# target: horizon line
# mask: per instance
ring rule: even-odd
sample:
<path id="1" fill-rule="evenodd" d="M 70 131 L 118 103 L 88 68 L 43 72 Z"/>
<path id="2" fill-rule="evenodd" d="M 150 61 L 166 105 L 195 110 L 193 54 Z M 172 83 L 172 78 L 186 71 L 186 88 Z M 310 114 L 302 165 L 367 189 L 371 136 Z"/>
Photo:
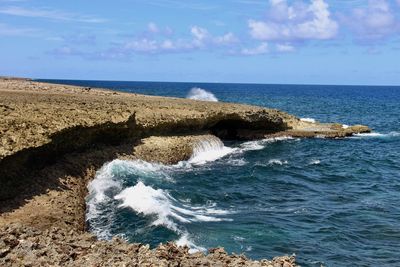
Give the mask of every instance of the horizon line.
<path id="1" fill-rule="evenodd" d="M 30 79 L 34 81 L 46 81 L 44 80 L 53 81 L 90 81 L 113 82 L 137 82 L 160 83 L 188 83 L 211 84 L 238 84 L 261 85 L 290 85 L 313 86 L 341 86 L 374 87 L 400 87 L 400 85 L 386 84 L 388 85 L 382 84 L 330 84 L 308 83 L 271 83 L 249 82 L 216 82 L 194 81 L 167 81 L 151 80 L 153 81 L 147 80 L 124 80 L 102 79 L 98 80 L 92 79 L 81 79 L 59 78 L 25 78 Z M 23 78 L 21 77 L 11 77 L 14 78 Z"/>

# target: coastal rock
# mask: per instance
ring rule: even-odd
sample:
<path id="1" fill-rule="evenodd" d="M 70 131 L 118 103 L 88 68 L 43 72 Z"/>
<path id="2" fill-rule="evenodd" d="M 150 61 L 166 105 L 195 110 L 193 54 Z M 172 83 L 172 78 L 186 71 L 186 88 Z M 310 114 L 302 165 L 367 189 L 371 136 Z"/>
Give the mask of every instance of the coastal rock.
<path id="1" fill-rule="evenodd" d="M 72 86 L 40 83 L 28 80 L 7 78 L 0 81 L 0 266 L 147 266 L 295 266 L 294 257 L 279 257 L 272 260 L 251 261 L 242 255 L 229 255 L 221 248 L 211 249 L 207 255 L 200 253 L 190 254 L 186 247 L 179 247 L 172 243 L 161 245 L 154 250 L 143 244 L 129 244 L 119 239 L 114 239 L 110 242 L 98 240 L 93 236 L 85 232 L 85 200 L 88 183 L 103 164 L 116 158 L 127 158 L 161 162 L 167 164 L 189 159 L 193 152 L 195 144 L 204 138 L 239 139 L 255 139 L 270 136 L 328 137 L 333 138 L 349 136 L 355 133 L 371 131 L 367 126 L 344 126 L 340 124 L 326 124 L 302 121 L 297 117 L 278 110 L 239 104 L 206 102 L 184 99 L 148 96 Z"/>
<path id="2" fill-rule="evenodd" d="M 198 253 L 190 254 L 188 247 L 179 247 L 173 243 L 160 244 L 156 249 L 150 249 L 148 245 L 138 244 L 130 244 L 119 238 L 115 238 L 111 241 L 99 241 L 92 234 L 72 232 L 66 233 L 64 229 L 56 228 L 41 231 L 19 224 L 11 224 L 5 227 L 0 227 L 0 240 L 4 240 L 0 245 L 0 266 L 123 266 L 244 266 L 279 266 L 290 267 L 295 266 L 295 256 L 276 257 L 272 260 L 252 261 L 241 255 L 230 255 L 221 248 L 210 249 L 208 254 Z"/>

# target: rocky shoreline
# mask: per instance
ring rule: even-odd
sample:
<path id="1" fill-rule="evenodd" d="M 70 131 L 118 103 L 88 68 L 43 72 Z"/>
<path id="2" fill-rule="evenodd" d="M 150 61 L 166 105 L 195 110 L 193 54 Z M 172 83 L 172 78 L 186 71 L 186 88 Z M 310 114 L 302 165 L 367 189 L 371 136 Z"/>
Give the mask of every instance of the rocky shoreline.
<path id="1" fill-rule="evenodd" d="M 122 240 L 100 241 L 85 231 L 85 198 L 87 194 L 87 184 L 103 164 L 116 158 L 128 158 L 172 164 L 190 157 L 197 140 L 210 135 L 225 139 L 243 140 L 282 136 L 339 138 L 361 132 L 370 132 L 369 128 L 361 125 L 345 127 L 340 124 L 328 124 L 305 122 L 294 116 L 277 110 L 231 103 L 213 103 L 181 99 L 149 96 L 63 85 L 41 83 L 22 79 L 2 78 L 0 82 L 0 230 L 0 265 L 5 266 L 65 265 L 74 266 L 88 265 L 93 266 L 168 266 L 215 266 L 295 266 L 294 257 L 278 257 L 271 261 L 251 261 L 242 256 L 228 255 L 221 249 L 211 249 L 207 256 L 201 253 L 189 254 L 186 248 L 180 248 L 170 243 L 152 250 L 141 244 L 128 244 Z"/>

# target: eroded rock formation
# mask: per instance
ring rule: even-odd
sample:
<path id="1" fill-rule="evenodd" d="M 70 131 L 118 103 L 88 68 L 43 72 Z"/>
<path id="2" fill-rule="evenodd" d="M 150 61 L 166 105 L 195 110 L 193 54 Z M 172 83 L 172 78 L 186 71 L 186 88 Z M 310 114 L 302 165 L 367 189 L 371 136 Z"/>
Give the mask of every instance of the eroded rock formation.
<path id="1" fill-rule="evenodd" d="M 149 254 L 149 264 L 156 261 L 187 265 L 200 264 L 252 264 L 266 266 L 272 262 L 252 262 L 240 256 L 230 256 L 219 250 L 214 250 L 208 255 L 189 255 L 185 249 L 169 244 L 154 250 L 141 251 L 142 245 L 130 245 L 120 241 L 109 243 L 95 240 L 85 232 L 85 207 L 86 185 L 94 176 L 96 170 L 106 162 L 116 158 L 140 158 L 145 160 L 172 163 L 189 158 L 193 150 L 193 146 L 202 136 L 212 134 L 224 139 L 250 139 L 286 135 L 309 137 L 320 135 L 328 137 L 343 137 L 358 132 L 371 131 L 365 126 L 344 127 L 339 124 L 325 124 L 304 122 L 294 116 L 277 110 L 238 104 L 205 102 L 182 99 L 147 96 L 102 90 L 88 90 L 78 87 L 40 83 L 27 80 L 0 79 L 0 234 L 2 238 L 0 244 L 0 263 L 7 265 L 14 263 L 19 265 L 23 260 L 46 264 L 105 265 L 116 260 L 116 247 L 120 247 L 121 263 L 136 262 L 146 259 L 145 255 Z M 292 258 L 286 258 L 279 267 L 294 264 Z M 83 248 L 79 248 L 80 238 L 88 242 Z M 46 263 L 53 256 L 55 261 Z M 12 228 L 5 226 L 16 223 Z"/>

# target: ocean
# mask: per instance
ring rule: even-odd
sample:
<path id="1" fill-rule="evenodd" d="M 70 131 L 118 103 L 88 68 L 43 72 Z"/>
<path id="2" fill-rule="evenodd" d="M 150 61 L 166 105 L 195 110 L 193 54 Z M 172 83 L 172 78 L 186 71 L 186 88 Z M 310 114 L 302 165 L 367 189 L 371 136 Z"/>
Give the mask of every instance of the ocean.
<path id="1" fill-rule="evenodd" d="M 242 253 L 253 259 L 269 258 L 285 254 L 296 254 L 298 264 L 305 266 L 393 266 L 399 265 L 400 234 L 400 87 L 370 86 L 278 85 L 246 84 L 95 81 L 41 80 L 51 82 L 92 87 L 101 87 L 119 91 L 165 96 L 201 98 L 207 100 L 245 103 L 279 109 L 308 120 L 367 125 L 373 129 L 372 133 L 334 140 L 321 138 L 310 139 L 280 138 L 243 142 L 222 142 L 218 139 L 204 140 L 195 150 L 190 160 L 170 166 L 139 161 L 115 160 L 106 164 L 98 171 L 95 179 L 89 186 L 89 195 L 87 199 L 87 221 L 89 230 L 105 240 L 117 235 L 131 242 L 144 242 L 156 247 L 160 242 L 175 241 L 189 246 L 192 251 L 203 251 L 207 248 L 221 246 L 231 253 Z"/>

